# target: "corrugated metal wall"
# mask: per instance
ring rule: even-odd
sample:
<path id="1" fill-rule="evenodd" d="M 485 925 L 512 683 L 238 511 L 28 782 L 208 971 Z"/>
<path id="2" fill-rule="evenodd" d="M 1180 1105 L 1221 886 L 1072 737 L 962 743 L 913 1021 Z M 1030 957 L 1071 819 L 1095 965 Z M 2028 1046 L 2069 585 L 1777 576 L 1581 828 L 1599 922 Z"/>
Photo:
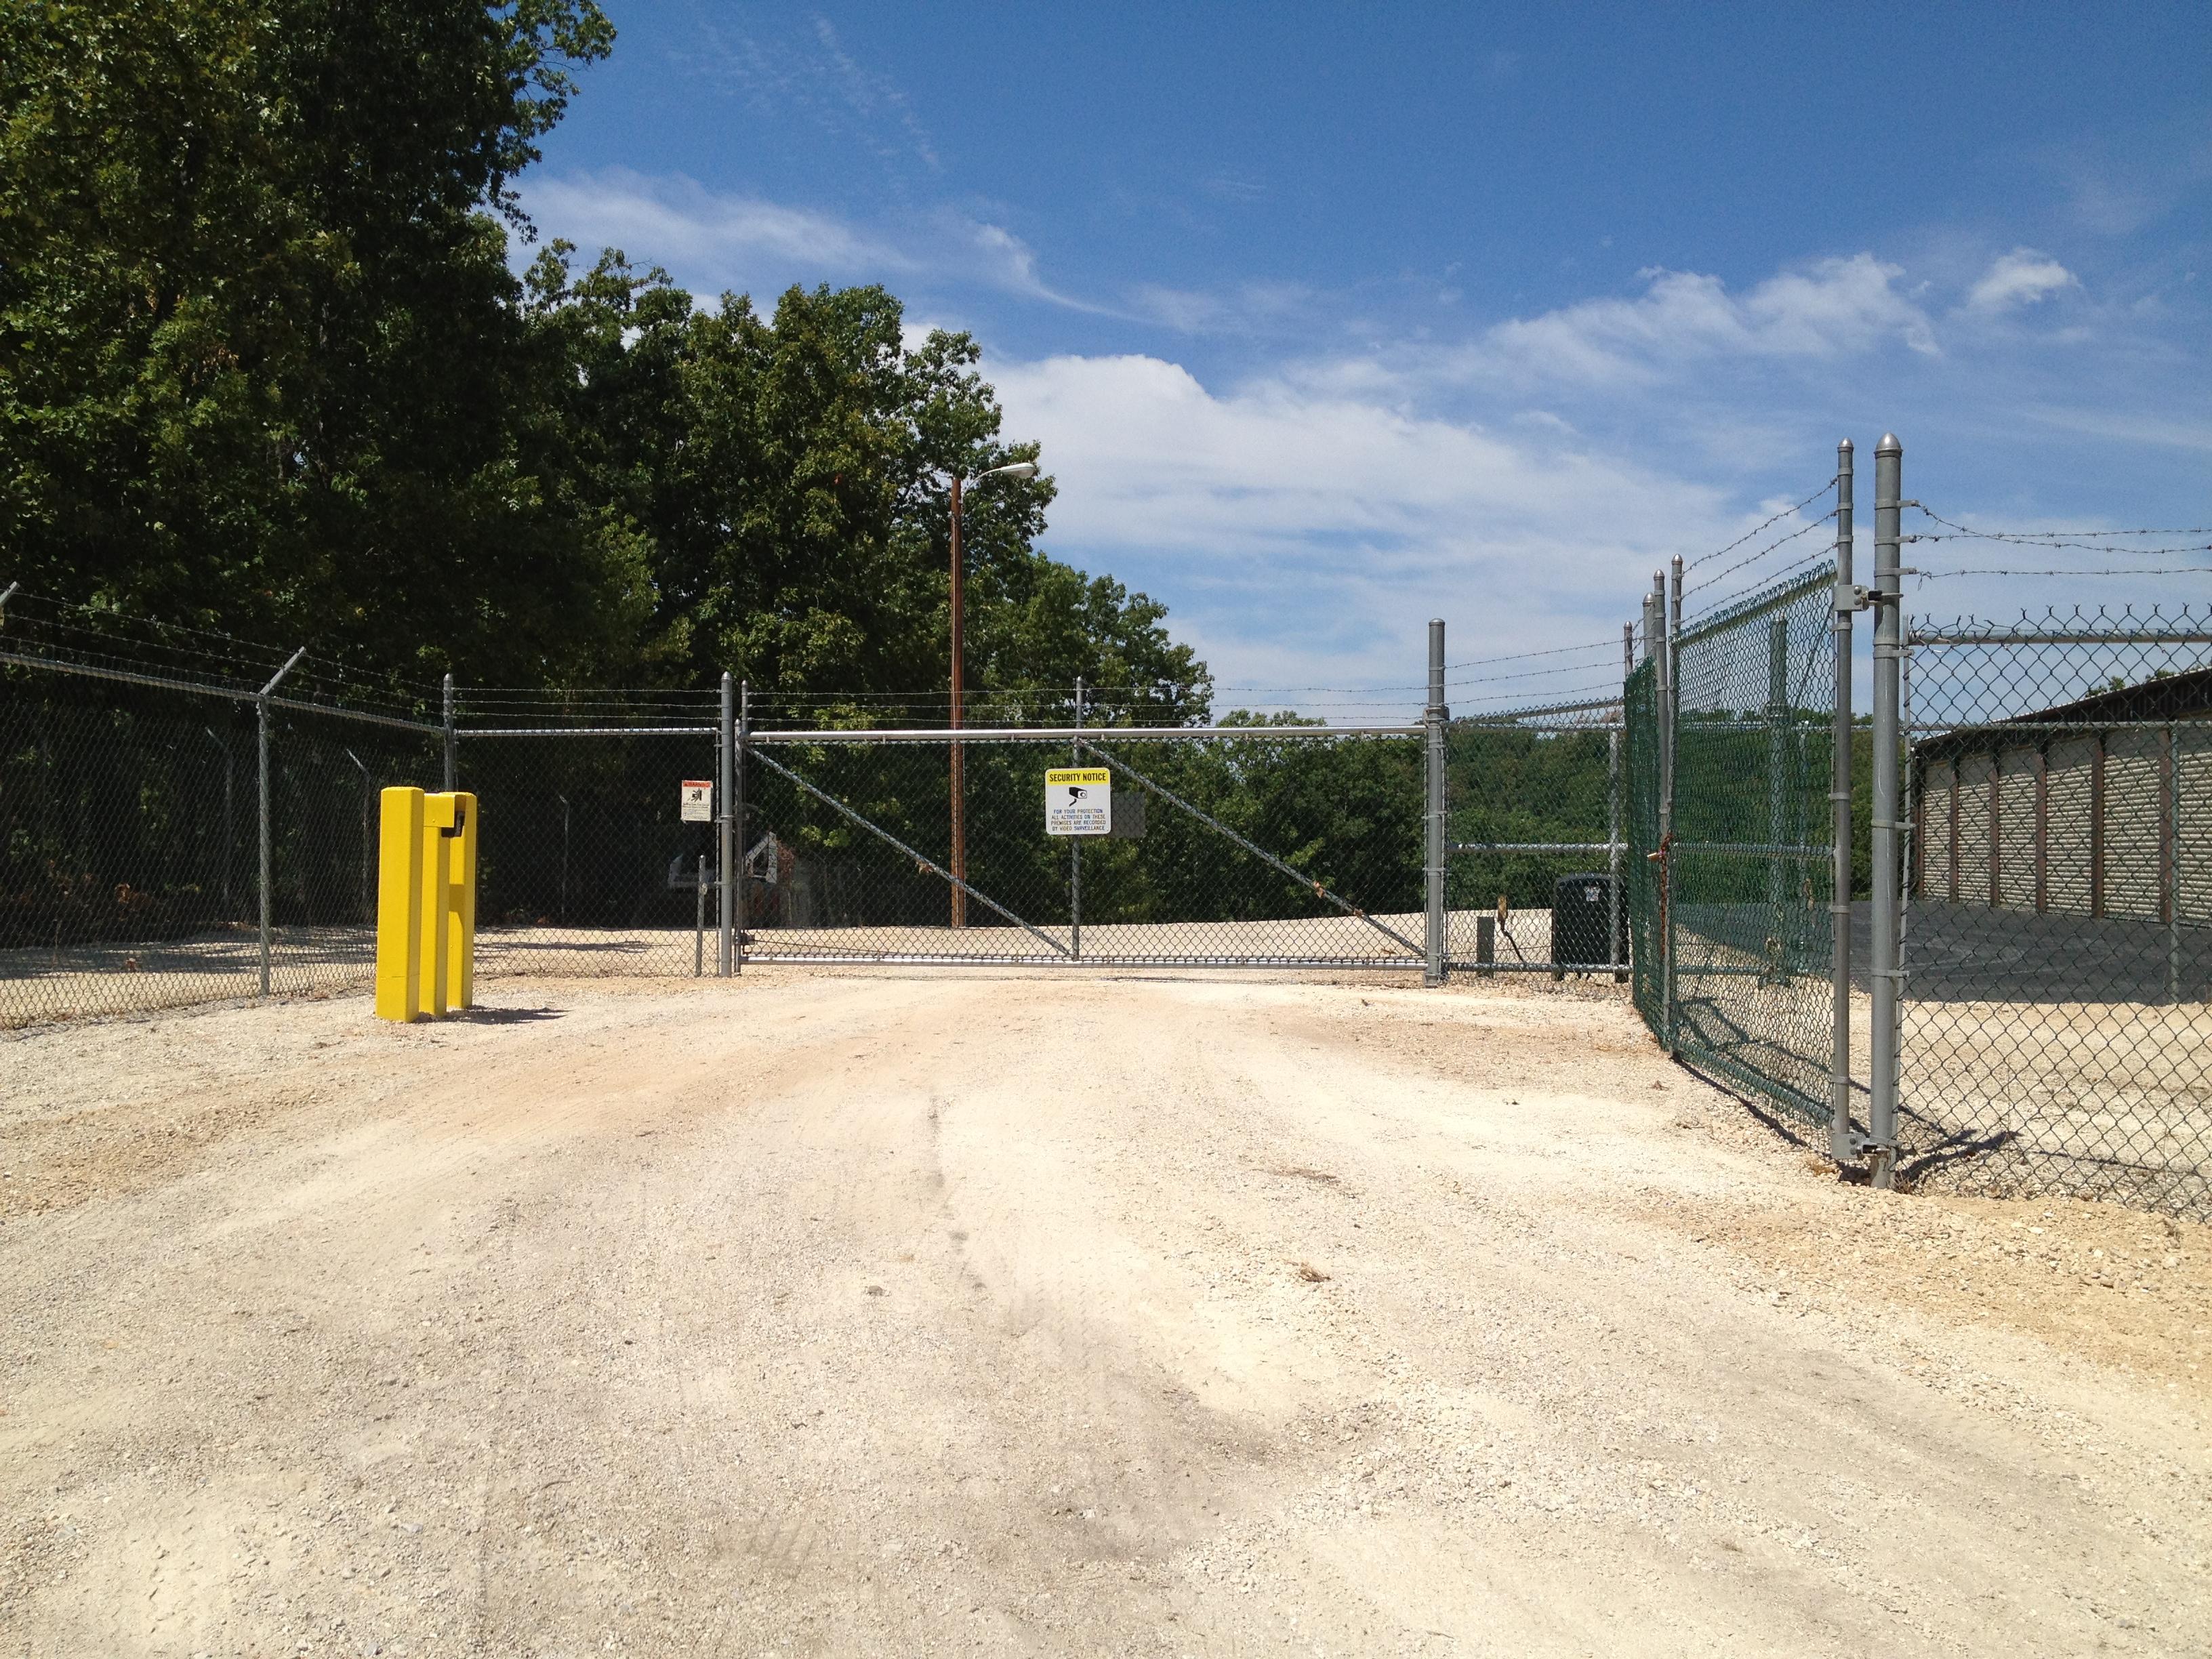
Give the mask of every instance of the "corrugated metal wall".
<path id="1" fill-rule="evenodd" d="M 2178 896 L 2181 921 L 2212 921 L 2212 726 L 2194 723 L 2113 727 L 2099 733 L 1947 757 L 1922 767 L 1916 811 L 1920 897 L 2014 910 L 2166 921 Z"/>

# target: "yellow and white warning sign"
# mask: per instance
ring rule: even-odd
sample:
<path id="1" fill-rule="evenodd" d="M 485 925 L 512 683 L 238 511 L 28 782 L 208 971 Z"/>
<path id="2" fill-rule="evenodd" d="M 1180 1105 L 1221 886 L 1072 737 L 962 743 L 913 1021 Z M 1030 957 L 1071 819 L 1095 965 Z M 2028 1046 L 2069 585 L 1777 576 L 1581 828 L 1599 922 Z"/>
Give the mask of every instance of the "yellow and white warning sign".
<path id="1" fill-rule="evenodd" d="M 1045 776 L 1046 833 L 1054 836 L 1109 836 L 1111 830 L 1111 771 L 1105 768 L 1048 769 Z"/>

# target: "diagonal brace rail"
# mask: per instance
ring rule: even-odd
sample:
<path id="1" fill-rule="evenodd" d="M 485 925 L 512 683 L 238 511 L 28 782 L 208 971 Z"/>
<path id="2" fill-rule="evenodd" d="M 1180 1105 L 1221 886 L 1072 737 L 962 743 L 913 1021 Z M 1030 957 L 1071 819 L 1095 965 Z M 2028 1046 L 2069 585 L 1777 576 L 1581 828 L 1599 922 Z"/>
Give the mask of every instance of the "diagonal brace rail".
<path id="1" fill-rule="evenodd" d="M 1158 794 L 1222 835 L 1235 844 L 1316 895 L 1344 914 L 1361 921 L 1419 957 L 1426 954 L 1421 946 L 1329 890 L 1326 886 L 1273 854 L 1170 790 L 1139 773 L 1092 742 L 1078 738 L 1079 745 L 1148 791 Z"/>
<path id="2" fill-rule="evenodd" d="M 1032 935 L 1062 957 L 1071 955 L 1068 947 L 1030 924 L 849 807 L 769 755 L 757 750 L 750 757 L 782 775 L 824 804 L 914 860 L 920 866 L 944 878 L 972 898 Z"/>

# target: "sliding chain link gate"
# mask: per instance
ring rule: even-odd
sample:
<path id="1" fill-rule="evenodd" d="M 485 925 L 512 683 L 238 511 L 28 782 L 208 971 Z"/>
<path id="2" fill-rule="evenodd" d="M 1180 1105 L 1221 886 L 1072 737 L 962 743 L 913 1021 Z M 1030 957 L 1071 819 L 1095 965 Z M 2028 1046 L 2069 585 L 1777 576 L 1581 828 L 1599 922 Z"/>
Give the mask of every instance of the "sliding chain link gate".
<path id="1" fill-rule="evenodd" d="M 1662 641 L 1628 675 L 1625 692 L 1628 907 L 1633 1003 L 1667 1048 L 1826 1134 L 1838 1157 L 1850 1155 L 1847 1085 L 1849 1003 L 1838 896 L 1838 783 L 1848 801 L 1848 765 L 1838 768 L 1838 743 L 1849 726 L 1848 679 L 1837 672 L 1839 640 L 1848 657 L 1848 572 L 1829 563 L 1771 586 L 1686 627 L 1664 628 L 1659 605 L 1647 606 L 1647 636 Z"/>
<path id="2" fill-rule="evenodd" d="M 1829 798 L 1834 729 L 1834 572 L 1819 568 L 1740 603 L 1680 633 L 1674 644 L 1672 829 L 1665 862 L 1673 1043 L 1677 1053 L 1759 1091 L 1808 1123 L 1829 1124 L 1835 1003 L 1832 940 L 1835 849 Z"/>
<path id="3" fill-rule="evenodd" d="M 744 741 L 743 953 L 746 962 L 999 963 L 1243 967 L 1424 968 L 1422 744 L 1418 726 L 1352 735 L 1326 728 L 1252 726 L 1196 732 L 1139 728 L 981 733 L 959 739 L 964 811 L 957 853 L 948 790 L 955 744 L 940 732 L 762 732 Z M 1054 836 L 1046 832 L 1045 773 L 1066 767 L 1106 774 L 1112 832 L 1103 836 Z"/>

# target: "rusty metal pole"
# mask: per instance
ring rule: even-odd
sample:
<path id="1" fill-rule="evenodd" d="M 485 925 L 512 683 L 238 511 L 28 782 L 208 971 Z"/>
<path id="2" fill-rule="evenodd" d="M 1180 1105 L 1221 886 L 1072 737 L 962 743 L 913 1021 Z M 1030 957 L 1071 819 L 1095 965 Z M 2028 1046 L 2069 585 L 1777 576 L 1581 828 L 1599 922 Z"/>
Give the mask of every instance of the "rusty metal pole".
<path id="1" fill-rule="evenodd" d="M 957 733 L 962 726 L 963 633 L 963 575 L 962 550 L 962 511 L 963 482 L 957 475 L 951 479 L 950 501 L 950 617 L 951 670 L 950 727 Z M 966 926 L 964 789 L 964 748 L 957 735 L 951 743 L 950 767 L 951 870 L 954 879 L 951 893 L 951 926 L 958 929 Z"/>

